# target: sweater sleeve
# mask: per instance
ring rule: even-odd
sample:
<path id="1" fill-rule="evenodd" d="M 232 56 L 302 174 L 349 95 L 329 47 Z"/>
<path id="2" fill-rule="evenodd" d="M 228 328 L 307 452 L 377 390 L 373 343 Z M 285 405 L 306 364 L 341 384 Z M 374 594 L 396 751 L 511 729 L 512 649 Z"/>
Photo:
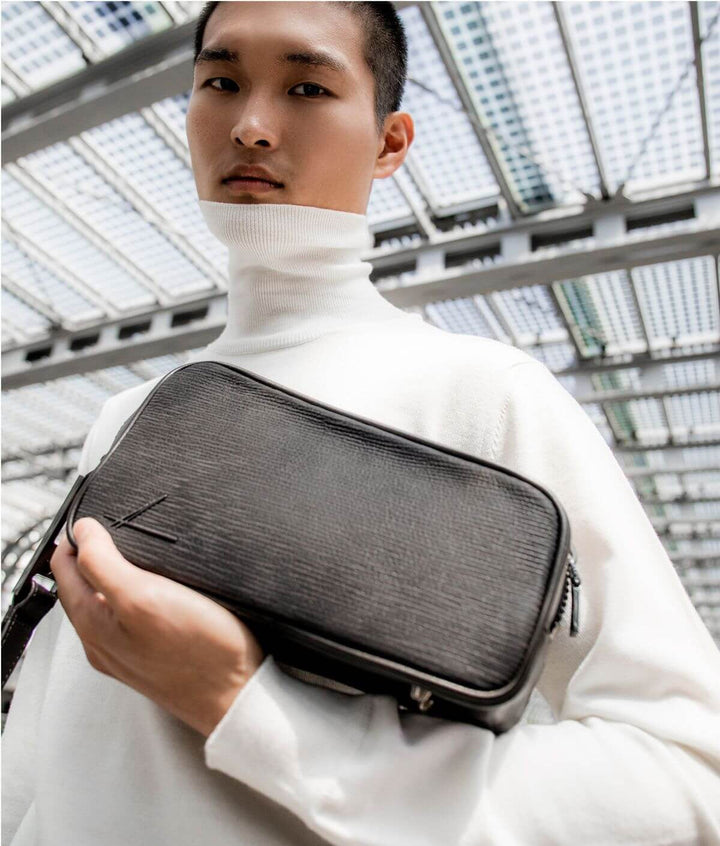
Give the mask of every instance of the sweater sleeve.
<path id="1" fill-rule="evenodd" d="M 555 493 L 567 511 L 582 581 L 581 634 L 569 639 L 565 620 L 552 641 L 538 687 L 552 707 L 556 722 L 548 725 L 521 723 L 499 737 L 480 727 L 399 711 L 390 696 L 352 696 L 311 686 L 284 674 L 269 655 L 205 742 L 206 765 L 242 781 L 282 804 L 332 844 L 407 846 L 577 846 L 641 843 L 667 846 L 720 844 L 720 654 L 691 603 L 657 535 L 616 459 L 587 414 L 544 365 L 528 359 L 507 371 L 506 400 L 485 456 L 541 483 Z"/>
<path id="2" fill-rule="evenodd" d="M 62 606 L 57 602 L 41 620 L 33 634 L 19 668 L 13 697 L 2 736 L 2 843 L 10 845 L 24 818 L 30 810 L 34 796 L 35 777 L 37 770 L 37 744 L 47 681 L 62 614 Z M 97 464 L 98 457 L 94 446 L 99 417 L 93 424 L 85 439 L 75 475 L 84 475 Z"/>

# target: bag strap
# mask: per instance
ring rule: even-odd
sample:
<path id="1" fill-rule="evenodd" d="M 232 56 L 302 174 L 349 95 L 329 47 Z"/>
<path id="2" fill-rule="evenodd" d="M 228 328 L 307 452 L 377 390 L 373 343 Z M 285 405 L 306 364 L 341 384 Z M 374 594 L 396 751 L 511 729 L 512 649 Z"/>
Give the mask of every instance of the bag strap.
<path id="1" fill-rule="evenodd" d="M 3 619 L 2 628 L 2 685 L 3 689 L 25 650 L 34 630 L 41 620 L 53 607 L 57 598 L 56 586 L 50 568 L 50 561 L 56 548 L 55 539 L 64 525 L 69 508 L 86 476 L 81 475 L 77 478 L 51 523 L 28 565 L 16 584 L 10 605 Z"/>

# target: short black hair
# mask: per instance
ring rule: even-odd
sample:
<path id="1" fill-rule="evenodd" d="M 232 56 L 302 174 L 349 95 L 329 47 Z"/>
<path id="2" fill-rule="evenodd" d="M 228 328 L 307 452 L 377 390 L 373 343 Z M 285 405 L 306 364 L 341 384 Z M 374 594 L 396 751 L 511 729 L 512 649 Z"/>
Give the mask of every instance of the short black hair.
<path id="1" fill-rule="evenodd" d="M 360 19 L 365 38 L 363 53 L 366 63 L 374 76 L 374 97 L 376 126 L 377 134 L 381 133 L 387 114 L 399 110 L 407 77 L 407 40 L 403 23 L 392 2 L 365 2 L 361 0 L 328 0 L 332 4 L 347 8 Z M 200 53 L 207 21 L 221 0 L 205 3 L 196 22 L 194 37 L 194 63 Z"/>

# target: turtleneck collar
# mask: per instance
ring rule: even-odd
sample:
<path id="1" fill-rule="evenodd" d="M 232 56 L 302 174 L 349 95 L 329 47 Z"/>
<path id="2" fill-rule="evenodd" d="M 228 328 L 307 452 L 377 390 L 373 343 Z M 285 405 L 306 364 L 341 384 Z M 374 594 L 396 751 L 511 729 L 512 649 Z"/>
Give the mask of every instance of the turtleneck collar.
<path id="1" fill-rule="evenodd" d="M 207 347 L 207 351 L 227 355 L 258 352 L 302 343 L 353 324 L 415 317 L 386 301 L 370 280 L 371 262 L 361 260 L 361 254 L 373 246 L 366 215 L 317 207 L 292 204 L 236 204 L 200 200 L 200 209 L 211 233 L 227 247 L 229 252 L 227 324 L 220 336 Z"/>

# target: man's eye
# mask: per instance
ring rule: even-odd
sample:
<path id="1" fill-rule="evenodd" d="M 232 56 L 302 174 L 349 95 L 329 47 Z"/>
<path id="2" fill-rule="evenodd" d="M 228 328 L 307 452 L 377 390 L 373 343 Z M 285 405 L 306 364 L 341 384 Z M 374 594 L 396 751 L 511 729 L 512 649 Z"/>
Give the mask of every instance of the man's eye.
<path id="1" fill-rule="evenodd" d="M 226 91 L 229 89 L 219 88 L 210 84 L 217 81 L 222 82 L 227 82 L 233 85 L 237 85 L 232 80 L 228 78 L 219 77 L 217 78 L 211 78 L 207 80 L 204 84 L 204 86 L 208 86 L 212 88 L 217 91 Z"/>
<path id="2" fill-rule="evenodd" d="M 301 83 L 293 87 L 294 88 L 303 87 L 311 89 L 316 89 L 320 91 L 324 92 L 325 95 L 329 95 L 329 91 L 323 87 L 312 83 Z M 316 98 L 312 96 L 312 92 L 310 92 L 311 98 Z"/>

